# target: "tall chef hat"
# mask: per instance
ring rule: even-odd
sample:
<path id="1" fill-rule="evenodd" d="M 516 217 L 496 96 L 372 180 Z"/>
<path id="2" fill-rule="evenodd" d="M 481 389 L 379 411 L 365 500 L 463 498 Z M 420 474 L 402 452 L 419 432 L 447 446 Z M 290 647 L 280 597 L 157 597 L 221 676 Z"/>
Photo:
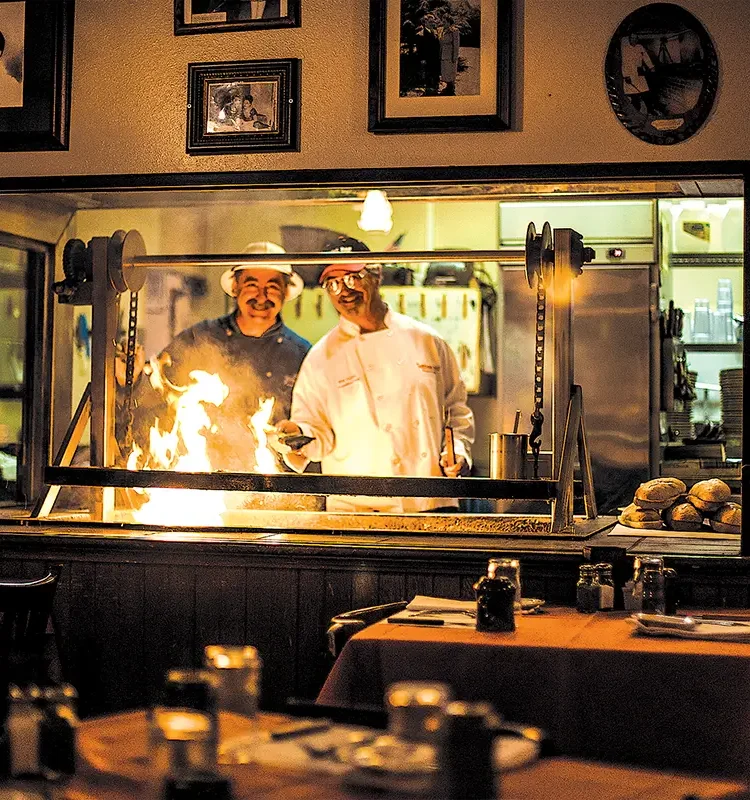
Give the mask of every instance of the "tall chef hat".
<path id="1" fill-rule="evenodd" d="M 285 301 L 292 300 L 299 296 L 304 287 L 303 279 L 293 270 L 291 264 L 285 263 L 268 263 L 255 265 L 238 264 L 223 272 L 220 279 L 221 286 L 225 293 L 231 297 L 235 296 L 233 290 L 233 280 L 236 272 L 243 269 L 266 269 L 276 271 L 289 276 L 289 281 Z M 249 254 L 281 254 L 286 252 L 282 247 L 272 242 L 262 241 L 248 244 L 241 252 Z"/>
<path id="2" fill-rule="evenodd" d="M 327 252 L 368 252 L 370 248 L 362 242 L 354 238 L 341 234 L 325 243 L 322 249 Z M 318 280 L 321 285 L 327 278 L 340 276 L 347 273 L 358 272 L 368 265 L 361 263 L 338 261 L 326 266 L 322 271 Z"/>

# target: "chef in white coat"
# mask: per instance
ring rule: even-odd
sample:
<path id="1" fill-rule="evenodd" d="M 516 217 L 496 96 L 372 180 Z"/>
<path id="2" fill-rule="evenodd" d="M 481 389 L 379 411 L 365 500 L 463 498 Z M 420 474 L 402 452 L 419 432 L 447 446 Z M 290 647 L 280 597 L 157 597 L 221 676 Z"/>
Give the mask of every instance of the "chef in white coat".
<path id="1" fill-rule="evenodd" d="M 446 342 L 431 327 L 389 309 L 380 293 L 381 267 L 341 262 L 326 266 L 319 279 L 340 316 L 338 325 L 313 346 L 304 360 L 293 391 L 291 418 L 275 426 L 282 439 L 275 441 L 290 467 L 301 472 L 310 461 L 320 461 L 322 473 L 361 476 L 456 477 L 469 474 L 475 425 L 456 359 Z M 326 507 L 330 511 L 376 511 L 401 513 L 442 510 L 452 511 L 459 505 L 455 499 L 346 496 L 330 496 Z M 282 444 L 284 436 L 301 434 L 313 439 L 295 452 Z M 454 432 L 455 463 L 451 465 L 443 435 L 447 419 Z"/>

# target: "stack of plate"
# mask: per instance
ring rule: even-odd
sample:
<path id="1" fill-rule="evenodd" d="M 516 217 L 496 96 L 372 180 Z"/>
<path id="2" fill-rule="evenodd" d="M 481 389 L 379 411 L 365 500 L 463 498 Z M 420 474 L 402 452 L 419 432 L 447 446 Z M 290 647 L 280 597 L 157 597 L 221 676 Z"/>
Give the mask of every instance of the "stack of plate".
<path id="1" fill-rule="evenodd" d="M 666 424 L 678 441 L 685 438 L 690 439 L 694 436 L 694 425 L 691 421 L 692 409 L 692 400 L 686 400 L 682 402 L 683 411 L 677 410 L 666 412 Z M 697 372 L 688 371 L 688 381 L 694 392 L 697 378 Z M 681 405 L 676 401 L 675 406 Z"/>
<path id="2" fill-rule="evenodd" d="M 740 458 L 743 422 L 742 417 L 743 393 L 742 389 L 743 375 L 743 368 L 720 370 L 719 377 L 721 390 L 722 412 L 722 417 L 726 438 L 726 452 L 728 458 Z"/>

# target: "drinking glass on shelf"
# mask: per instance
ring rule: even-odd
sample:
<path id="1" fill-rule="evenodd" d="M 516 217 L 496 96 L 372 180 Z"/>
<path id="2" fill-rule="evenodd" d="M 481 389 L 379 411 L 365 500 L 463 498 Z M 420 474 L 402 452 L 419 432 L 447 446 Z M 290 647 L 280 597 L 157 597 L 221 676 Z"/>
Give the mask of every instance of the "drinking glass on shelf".
<path id="1" fill-rule="evenodd" d="M 695 343 L 706 343 L 712 341 L 712 321 L 709 300 L 705 298 L 696 298 L 694 302 L 692 333 L 692 341 Z"/>

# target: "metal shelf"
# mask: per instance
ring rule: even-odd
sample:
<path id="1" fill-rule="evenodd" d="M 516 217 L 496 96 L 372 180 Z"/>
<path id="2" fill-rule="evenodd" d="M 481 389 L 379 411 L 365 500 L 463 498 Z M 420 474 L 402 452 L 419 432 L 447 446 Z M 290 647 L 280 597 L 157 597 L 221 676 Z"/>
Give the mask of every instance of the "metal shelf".
<path id="1" fill-rule="evenodd" d="M 743 349 L 743 342 L 731 343 L 706 343 L 683 343 L 685 350 L 696 352 L 734 352 L 741 353 Z"/>

